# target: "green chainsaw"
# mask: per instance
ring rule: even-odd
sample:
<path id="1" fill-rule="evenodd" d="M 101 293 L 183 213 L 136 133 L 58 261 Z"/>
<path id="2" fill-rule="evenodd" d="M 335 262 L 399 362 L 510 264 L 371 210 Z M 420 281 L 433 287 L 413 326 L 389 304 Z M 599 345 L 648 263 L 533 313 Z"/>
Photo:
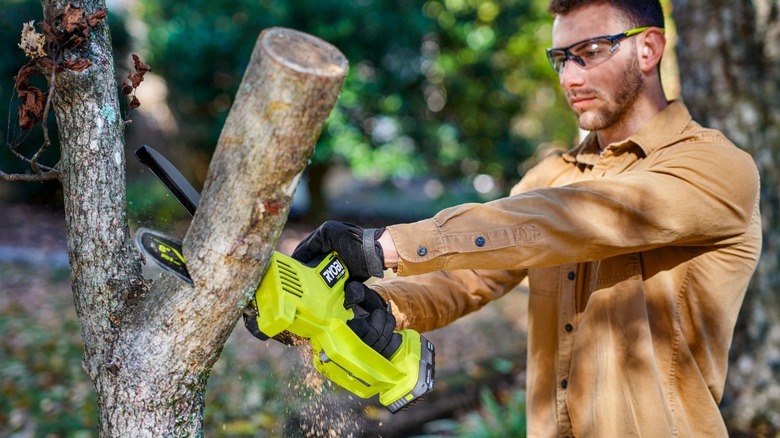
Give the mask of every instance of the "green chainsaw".
<path id="1" fill-rule="evenodd" d="M 252 334 L 263 340 L 288 332 L 308 340 L 313 350 L 313 364 L 318 371 L 338 385 L 362 398 L 370 398 L 378 394 L 380 403 L 393 413 L 408 407 L 434 388 L 434 345 L 417 332 L 409 329 L 398 332 L 403 340 L 398 349 L 386 358 L 366 344 L 349 328 L 346 322 L 365 311 L 358 306 L 348 309 L 344 307 L 344 287 L 350 274 L 336 252 L 331 252 L 309 266 L 278 252 L 273 253 L 266 272 L 255 292 L 254 301 L 258 312 L 245 324 Z M 187 270 L 181 243 L 156 231 L 143 228 L 136 231 L 136 242 L 143 252 L 165 271 L 192 285 L 192 280 Z M 199 194 L 168 160 L 149 146 L 143 145 L 135 153 L 136 157 L 154 173 L 192 216 L 199 204 Z"/>

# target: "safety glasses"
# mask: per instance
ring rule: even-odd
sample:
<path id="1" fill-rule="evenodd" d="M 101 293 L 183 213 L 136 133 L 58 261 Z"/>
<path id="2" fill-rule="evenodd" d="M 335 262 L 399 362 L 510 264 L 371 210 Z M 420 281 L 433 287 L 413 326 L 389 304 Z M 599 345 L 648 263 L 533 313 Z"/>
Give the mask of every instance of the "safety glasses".
<path id="1" fill-rule="evenodd" d="M 583 68 L 587 69 L 598 65 L 609 59 L 614 53 L 620 45 L 620 41 L 624 39 L 643 32 L 652 26 L 645 26 L 636 28 L 614 35 L 601 36 L 578 42 L 564 48 L 551 48 L 546 51 L 549 62 L 555 71 L 560 74 L 563 70 L 567 61 L 572 60 Z"/>

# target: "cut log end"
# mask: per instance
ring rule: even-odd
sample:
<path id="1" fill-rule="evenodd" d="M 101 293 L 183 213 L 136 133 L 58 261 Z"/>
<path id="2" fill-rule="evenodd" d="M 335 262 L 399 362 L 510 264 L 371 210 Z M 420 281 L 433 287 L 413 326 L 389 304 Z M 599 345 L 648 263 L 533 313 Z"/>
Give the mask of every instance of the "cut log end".
<path id="1" fill-rule="evenodd" d="M 270 58 L 288 68 L 301 73 L 324 77 L 345 77 L 348 67 L 348 62 L 345 56 L 333 45 L 323 40 L 308 34 L 287 28 L 274 27 L 264 30 L 260 36 L 263 48 Z"/>

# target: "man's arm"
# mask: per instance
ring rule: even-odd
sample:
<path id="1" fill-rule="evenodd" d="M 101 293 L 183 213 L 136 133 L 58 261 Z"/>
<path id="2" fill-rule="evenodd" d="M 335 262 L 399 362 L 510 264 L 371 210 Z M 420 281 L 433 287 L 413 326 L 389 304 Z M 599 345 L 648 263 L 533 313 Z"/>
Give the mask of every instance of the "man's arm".
<path id="1" fill-rule="evenodd" d="M 353 321 L 352 328 L 360 335 L 370 332 L 391 335 L 393 327 L 402 328 L 412 328 L 422 331 L 428 331 L 445 325 L 464 315 L 480 308 L 489 302 L 502 296 L 516 286 L 525 277 L 525 272 L 463 270 L 455 272 L 437 272 L 412 278 L 401 278 L 381 279 L 366 288 L 361 282 L 349 282 L 347 290 L 348 304 L 374 298 L 377 292 L 387 301 L 392 301 L 394 317 L 391 327 L 381 322 L 375 326 L 366 322 L 392 320 L 384 314 L 388 311 L 381 305 L 374 305 L 372 317 Z M 340 222 L 328 221 L 307 237 L 293 253 L 293 257 L 315 257 L 323 252 L 337 250 L 351 273 L 371 264 L 364 259 L 374 258 L 373 251 L 379 252 L 377 259 L 384 260 L 384 268 L 395 268 L 399 260 L 397 250 L 390 234 L 381 230 L 363 229 L 355 225 Z M 372 274 L 375 278 L 383 276 L 380 272 Z M 365 247 L 370 249 L 366 255 Z M 349 299 L 354 294 L 355 300 Z"/>
<path id="2" fill-rule="evenodd" d="M 496 300 L 512 290 L 525 278 L 526 271 L 501 271 L 459 270 L 457 271 L 439 271 L 412 277 L 396 277 L 380 279 L 369 285 L 387 301 L 391 303 L 398 329 L 411 328 L 421 332 L 425 332 L 442 327 L 465 315 L 475 311 L 492 301 Z"/>
<path id="3" fill-rule="evenodd" d="M 466 204 L 444 210 L 432 218 L 411 224 L 394 225 L 387 228 L 399 258 L 397 271 L 400 276 L 416 275 L 435 271 L 464 269 L 517 270 L 594 260 L 671 245 L 690 246 L 726 245 L 738 242 L 750 223 L 758 192 L 758 173 L 751 158 L 731 144 L 724 142 L 693 142 L 676 145 L 643 161 L 637 169 L 612 177 L 584 181 L 561 187 L 542 188 L 484 204 Z"/>

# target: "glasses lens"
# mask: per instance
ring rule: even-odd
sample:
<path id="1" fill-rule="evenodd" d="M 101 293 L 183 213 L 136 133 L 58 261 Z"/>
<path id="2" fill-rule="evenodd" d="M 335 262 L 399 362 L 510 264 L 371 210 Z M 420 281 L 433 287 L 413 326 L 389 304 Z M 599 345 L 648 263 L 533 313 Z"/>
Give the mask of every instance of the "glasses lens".
<path id="1" fill-rule="evenodd" d="M 609 59 L 615 50 L 619 45 L 619 43 L 614 43 L 608 39 L 594 39 L 583 42 L 569 49 L 569 52 L 577 58 L 578 63 L 587 68 L 595 66 Z"/>
<path id="2" fill-rule="evenodd" d="M 551 49 L 547 51 L 547 56 L 550 63 L 553 68 L 557 73 L 561 71 L 566 60 L 566 55 L 564 51 L 565 50 Z"/>

